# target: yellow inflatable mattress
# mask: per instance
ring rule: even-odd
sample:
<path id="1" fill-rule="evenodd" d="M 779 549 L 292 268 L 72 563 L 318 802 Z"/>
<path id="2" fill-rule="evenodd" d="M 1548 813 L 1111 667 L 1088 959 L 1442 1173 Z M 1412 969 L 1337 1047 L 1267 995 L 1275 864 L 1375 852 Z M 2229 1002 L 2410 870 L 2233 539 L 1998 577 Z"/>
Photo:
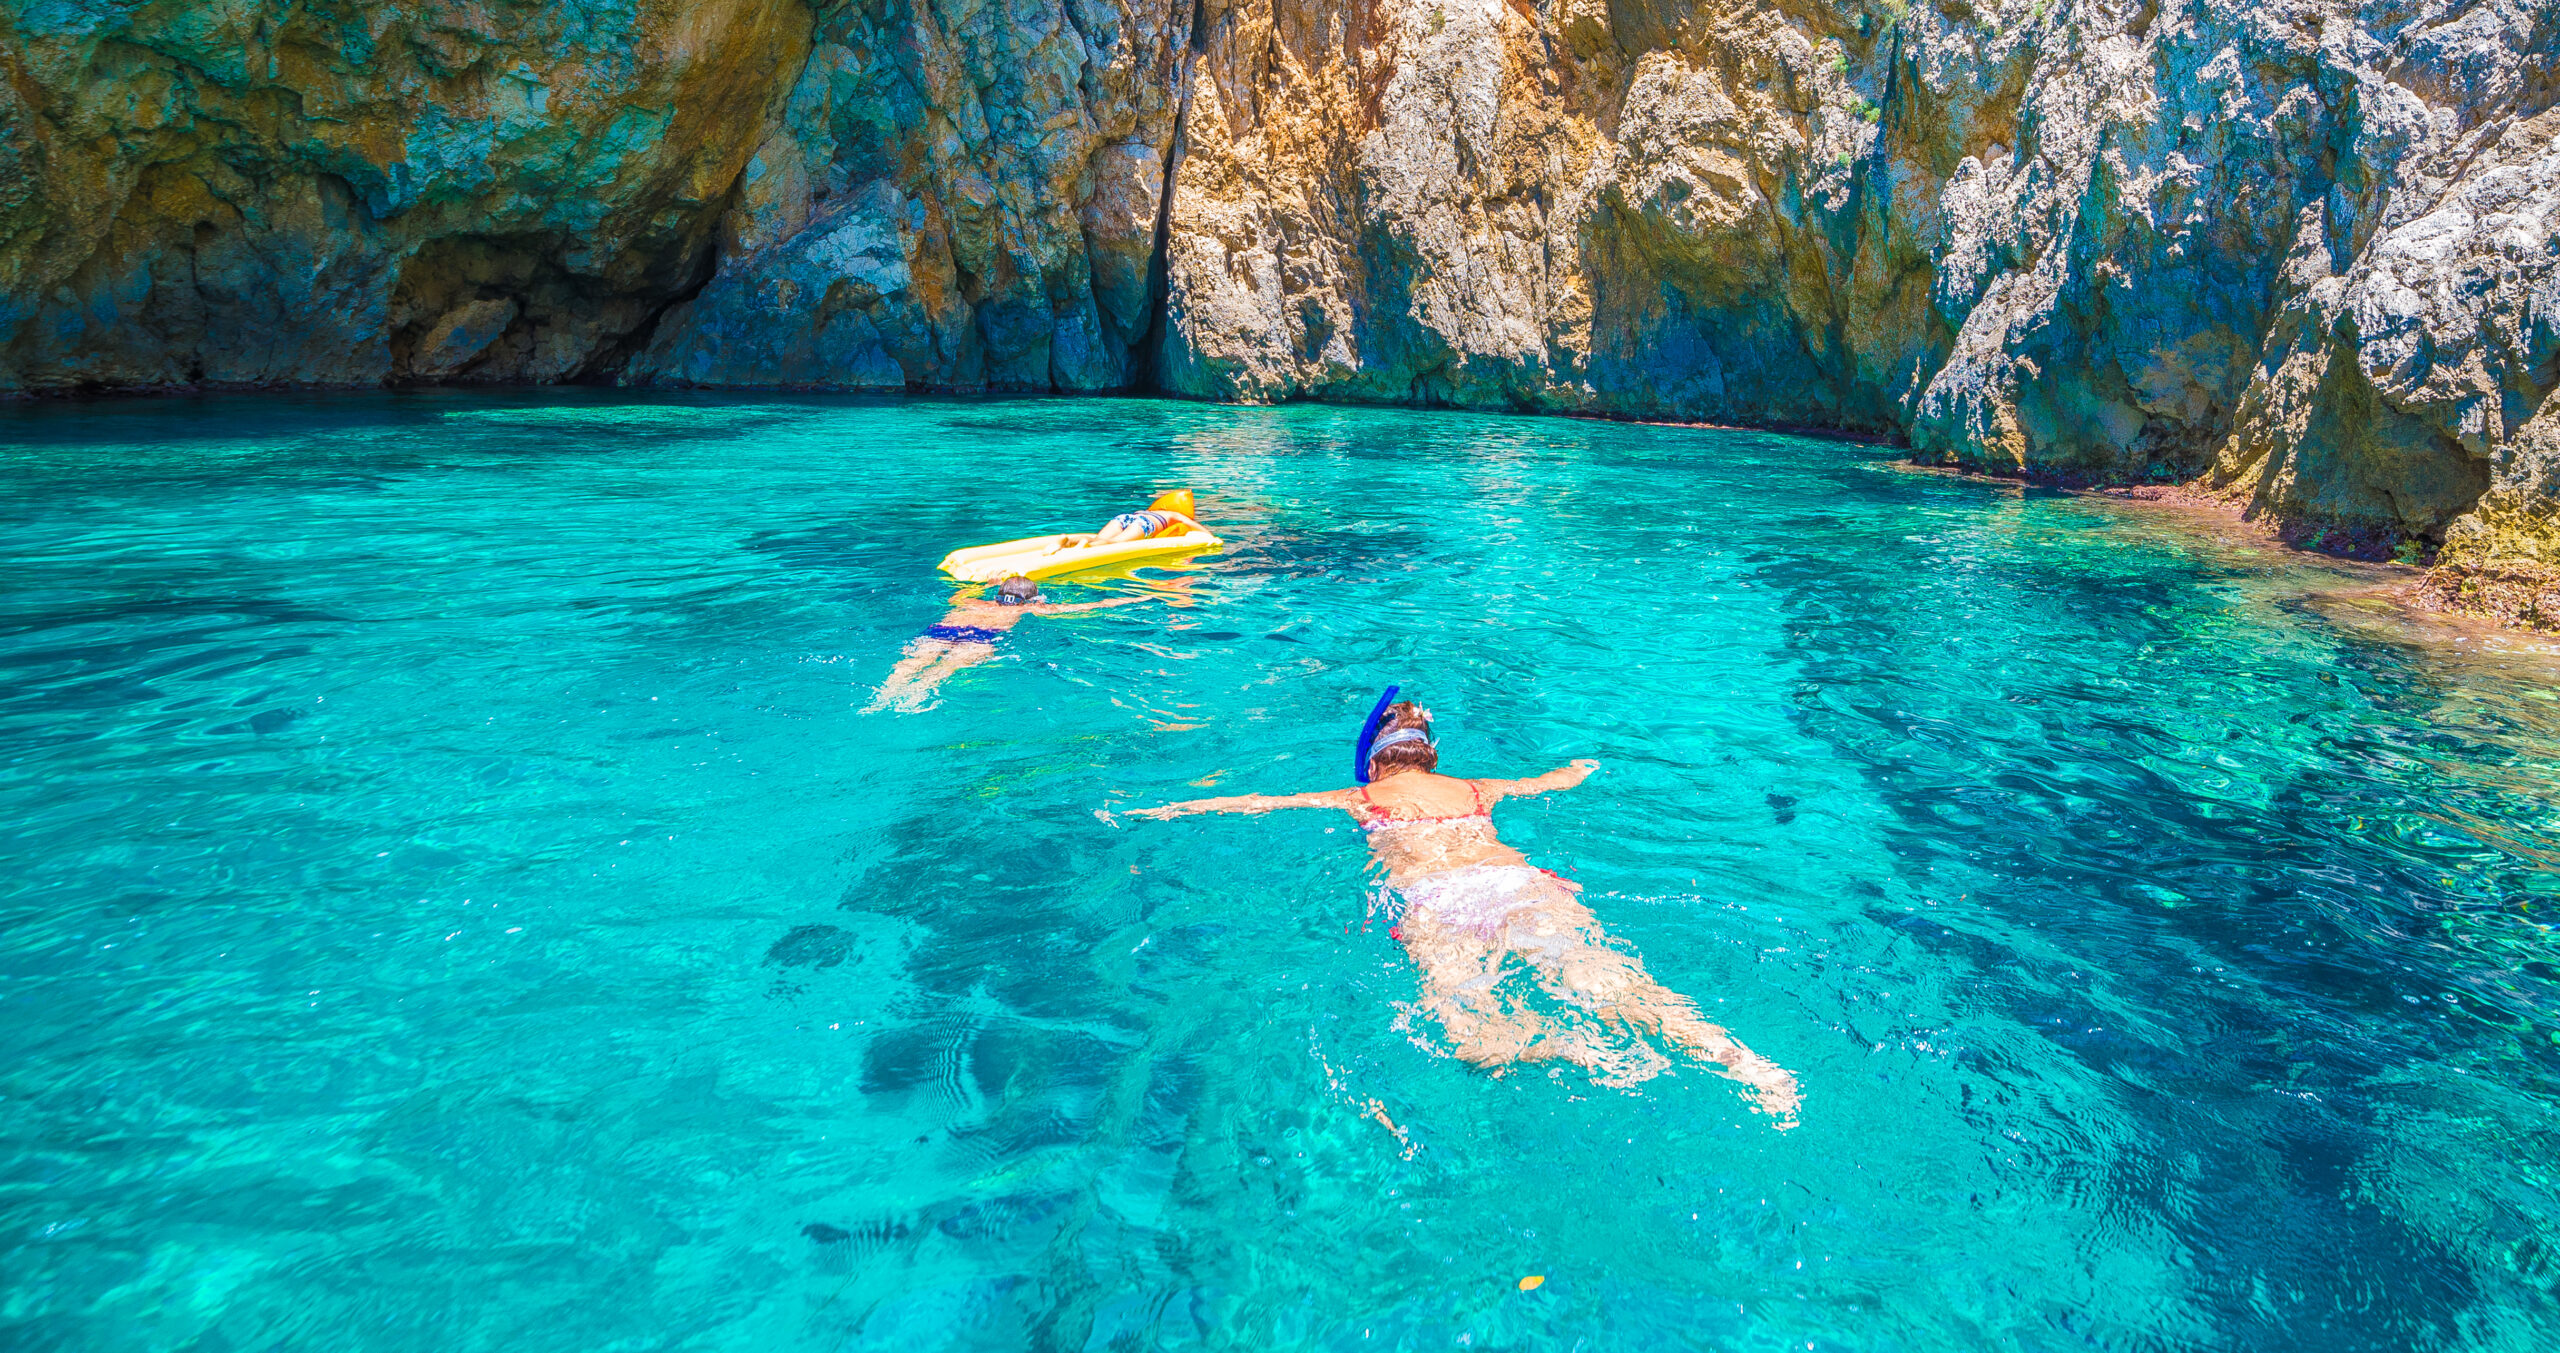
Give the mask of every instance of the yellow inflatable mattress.
<path id="1" fill-rule="evenodd" d="M 1100 546 L 1080 547 L 1049 553 L 1064 537 L 1060 535 L 1041 536 L 956 550 L 941 559 L 939 569 L 967 582 L 991 582 L 1018 575 L 1036 579 L 1053 577 L 1152 556 L 1195 553 L 1220 546 L 1220 538 L 1206 531 L 1192 531 L 1179 536 L 1150 538 Z"/>

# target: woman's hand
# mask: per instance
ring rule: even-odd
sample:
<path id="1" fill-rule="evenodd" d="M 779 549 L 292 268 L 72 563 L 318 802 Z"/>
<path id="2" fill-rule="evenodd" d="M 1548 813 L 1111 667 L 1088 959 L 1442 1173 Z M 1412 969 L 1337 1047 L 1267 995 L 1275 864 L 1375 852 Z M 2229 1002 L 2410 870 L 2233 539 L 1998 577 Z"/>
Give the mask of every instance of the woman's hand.
<path id="1" fill-rule="evenodd" d="M 1488 779 L 1470 781 L 1483 793 L 1489 794 L 1495 799 L 1513 796 L 1530 796 L 1577 787 L 1601 764 L 1593 759 L 1578 759 L 1567 765 L 1527 779 L 1511 780 Z"/>
<path id="2" fill-rule="evenodd" d="M 1178 803 L 1125 811 L 1124 816 L 1157 820 L 1166 820 L 1184 815 L 1193 810 L 1187 805 Z"/>

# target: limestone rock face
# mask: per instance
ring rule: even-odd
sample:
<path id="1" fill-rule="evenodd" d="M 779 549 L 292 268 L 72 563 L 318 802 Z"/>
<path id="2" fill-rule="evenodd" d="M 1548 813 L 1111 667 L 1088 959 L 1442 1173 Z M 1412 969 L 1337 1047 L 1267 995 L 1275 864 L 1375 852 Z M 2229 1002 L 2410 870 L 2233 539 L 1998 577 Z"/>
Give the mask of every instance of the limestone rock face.
<path id="1" fill-rule="evenodd" d="M 373 4 L 344 0 L 67 0 L 0 10 L 0 391 L 217 382 L 371 384 L 397 379 L 556 380 L 594 371 L 707 271 L 714 231 L 754 143 L 805 61 L 809 13 L 765 0 L 550 0 Z"/>
<path id="2" fill-rule="evenodd" d="M 1178 154 L 1168 244 L 1165 386 L 1202 397 L 1375 399 L 1803 424 L 1905 438 L 1923 458 L 2099 479 L 2199 477 L 2276 512 L 2560 560 L 2549 522 L 2559 470 L 2538 420 L 2560 375 L 2560 150 L 2554 142 L 2560 7 L 2509 0 L 2150 0 L 1747 3 L 1742 0 L 1240 1 L 1208 18 Z"/>
<path id="3" fill-rule="evenodd" d="M 1152 324 L 1148 281 L 1191 9 L 1190 0 L 871 0 L 820 7 L 813 53 L 793 84 L 781 123 L 759 144 L 727 223 L 720 272 L 700 296 L 671 311 L 628 375 L 636 381 L 689 384 L 1097 390 L 1128 387 L 1139 374 L 1136 350 Z"/>
<path id="4" fill-rule="evenodd" d="M 2068 477 L 2195 480 L 2274 513 L 2432 543 L 2456 569 L 2560 570 L 2560 4 L 2552 0 L 959 0 L 400 0 L 64 0 L 0 13 L 0 391 L 190 383 L 605 379 L 681 385 L 1084 390 L 1141 386 L 1203 398 L 1365 400 L 1794 424 L 1903 439 L 1921 458 Z"/>

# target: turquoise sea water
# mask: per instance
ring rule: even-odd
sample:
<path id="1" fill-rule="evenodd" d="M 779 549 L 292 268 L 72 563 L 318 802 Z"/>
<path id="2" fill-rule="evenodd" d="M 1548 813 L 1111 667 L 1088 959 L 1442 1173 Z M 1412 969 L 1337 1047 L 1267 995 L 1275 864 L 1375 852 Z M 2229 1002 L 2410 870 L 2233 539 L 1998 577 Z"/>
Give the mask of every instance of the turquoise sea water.
<path id="1" fill-rule="evenodd" d="M 2247 551 L 2107 502 L 1900 470 L 1879 450 L 1761 434 L 1455 414 L 1102 401 L 885 402 L 429 395 L 20 406 L 0 421 L 0 1344 L 12 1349 L 2410 1349 L 2540 1349 L 2560 1343 L 2559 811 L 2549 661 L 2420 645 L 2321 595 L 2371 578 Z M 1539 1068 L 1494 1079 L 1436 1054 L 1346 822 L 1314 814 L 1131 822 L 1115 810 L 1206 793 L 1339 786 L 1360 714 L 1391 680 L 1435 708 L 1449 772 L 1517 776 L 1587 754 L 1604 767 L 1583 789 L 1498 809 L 1503 836 L 1564 874 L 1658 975 L 1801 1078 L 1804 1125 L 1781 1134 L 1695 1066 L 1626 1090 Z M 858 712 L 905 642 L 944 613 L 931 562 L 950 547 L 1094 522 L 1180 483 L 1233 544 L 1192 566 L 1049 590 L 1059 601 L 1141 590 L 1180 603 L 1031 621 L 921 713 Z"/>

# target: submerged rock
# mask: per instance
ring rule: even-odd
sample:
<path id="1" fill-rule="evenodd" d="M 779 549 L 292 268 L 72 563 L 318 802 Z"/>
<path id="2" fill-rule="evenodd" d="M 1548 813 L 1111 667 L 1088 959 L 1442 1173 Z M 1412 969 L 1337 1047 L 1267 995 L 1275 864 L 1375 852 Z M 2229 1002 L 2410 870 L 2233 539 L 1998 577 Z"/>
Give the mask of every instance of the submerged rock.
<path id="1" fill-rule="evenodd" d="M 1369 400 L 1794 424 L 1900 438 L 1925 459 L 2081 480 L 2188 480 L 2268 512 L 2442 549 L 2445 569 L 2526 578 L 2560 567 L 2560 12 L 2541 0 L 1805 0 L 889 0 L 338 4 L 21 6 L 0 32 L 0 388 L 590 379 L 681 385 L 1094 390 L 1144 386 L 1202 398 Z"/>

